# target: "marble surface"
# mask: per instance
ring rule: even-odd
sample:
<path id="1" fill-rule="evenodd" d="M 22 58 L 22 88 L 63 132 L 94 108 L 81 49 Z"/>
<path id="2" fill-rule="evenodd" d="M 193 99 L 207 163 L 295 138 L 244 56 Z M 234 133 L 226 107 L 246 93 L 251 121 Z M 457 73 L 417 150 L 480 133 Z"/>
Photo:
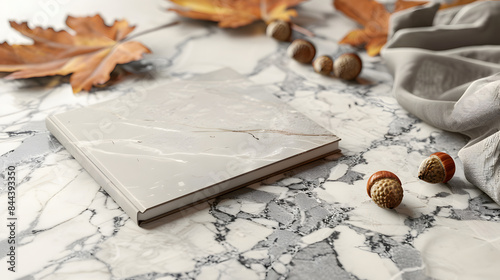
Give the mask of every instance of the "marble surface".
<path id="1" fill-rule="evenodd" d="M 7 271 L 8 233 L 3 225 L 0 234 L 0 279 L 497 279 L 499 274 L 500 244 L 500 207 L 474 186 L 465 180 L 457 152 L 467 140 L 461 135 L 441 131 L 423 123 L 403 110 L 391 95 L 392 79 L 380 58 L 371 58 L 361 53 L 365 68 L 357 82 L 346 82 L 318 75 L 308 66 L 298 64 L 286 56 L 287 43 L 279 43 L 265 36 L 265 25 L 258 23 L 236 30 L 220 30 L 213 24 L 183 19 L 182 24 L 139 37 L 155 53 L 147 57 L 162 79 L 180 79 L 226 67 L 231 67 L 254 82 L 274 88 L 282 100 L 341 137 L 342 156 L 322 160 L 188 209 L 151 228 L 139 228 L 134 223 L 47 131 L 44 121 L 48 115 L 114 98 L 126 94 L 131 88 L 148 82 L 148 77 L 137 76 L 110 87 L 73 95 L 68 84 L 56 84 L 52 78 L 26 81 L 0 81 L 0 172 L 5 180 L 8 166 L 15 166 L 17 171 L 17 264 L 15 273 Z M 62 27 L 66 14 L 83 15 L 99 12 L 107 20 L 124 17 L 138 26 L 139 31 L 177 19 L 175 14 L 164 12 L 169 3 L 154 0 L 140 1 L 32 1 L 32 5 L 0 4 L 0 36 L 12 43 L 27 42 L 8 28 L 6 18 Z M 349 49 L 335 43 L 356 24 L 333 10 L 330 1 L 311 1 L 300 6 L 297 23 L 315 32 L 318 36 L 312 39 L 320 54 L 336 55 Z M 389 170 L 397 174 L 403 183 L 404 197 L 401 205 L 393 210 L 384 210 L 375 205 L 366 194 L 365 184 L 369 176 L 379 170 Z M 446 151 L 457 161 L 457 175 L 447 184 L 431 185 L 416 179 L 419 162 L 435 151 Z M 0 193 L 0 219 L 7 224 L 7 194 L 4 183 Z"/>

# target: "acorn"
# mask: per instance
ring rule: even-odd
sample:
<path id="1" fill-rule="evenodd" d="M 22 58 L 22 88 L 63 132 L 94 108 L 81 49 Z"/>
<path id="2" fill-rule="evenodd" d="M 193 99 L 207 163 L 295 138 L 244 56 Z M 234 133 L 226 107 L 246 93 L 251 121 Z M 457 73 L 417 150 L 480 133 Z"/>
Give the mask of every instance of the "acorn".
<path id="1" fill-rule="evenodd" d="M 314 71 L 323 75 L 330 75 L 330 74 L 333 70 L 333 61 L 331 57 L 324 55 L 317 58 L 313 61 L 313 67 Z"/>
<path id="2" fill-rule="evenodd" d="M 340 56 L 335 60 L 334 65 L 334 73 L 336 77 L 346 80 L 352 80 L 356 78 L 360 73 L 362 69 L 362 62 L 360 58 L 357 54 L 353 53 L 345 53 Z"/>
<path id="3" fill-rule="evenodd" d="M 371 175 L 367 183 L 367 193 L 378 206 L 383 208 L 387 208 L 391 209 L 397 207 L 401 202 L 403 198 L 403 190 L 402 185 L 400 180 L 394 173 L 387 171 L 379 171 Z"/>
<path id="4" fill-rule="evenodd" d="M 455 172 L 456 167 L 453 159 L 448 154 L 441 152 L 436 152 L 431 155 L 422 162 L 419 168 L 418 174 L 418 178 L 429 183 L 445 183 L 449 181 L 453 176 Z"/>
<path id="5" fill-rule="evenodd" d="M 287 50 L 287 52 L 288 56 L 294 59 L 299 62 L 304 63 L 311 63 L 316 53 L 316 50 L 314 45 L 310 42 L 306 40 L 302 39 L 295 39 L 290 45 Z"/>
<path id="6" fill-rule="evenodd" d="M 290 23 L 282 20 L 275 20 L 268 24 L 266 31 L 267 36 L 268 36 L 280 41 L 289 41 L 291 37 L 292 33 L 292 29 L 291 28 Z"/>

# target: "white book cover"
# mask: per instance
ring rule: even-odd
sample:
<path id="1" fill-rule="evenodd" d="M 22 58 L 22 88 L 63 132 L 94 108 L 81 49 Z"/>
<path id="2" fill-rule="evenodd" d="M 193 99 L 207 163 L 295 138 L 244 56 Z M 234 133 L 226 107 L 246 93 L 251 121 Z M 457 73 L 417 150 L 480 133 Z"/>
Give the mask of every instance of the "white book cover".
<path id="1" fill-rule="evenodd" d="M 52 133 L 137 224 L 141 225 L 189 206 L 297 166 L 339 151 L 338 144 L 339 138 L 288 105 L 261 86 L 254 85 L 231 70 L 225 69 L 189 80 L 173 81 L 142 93 L 132 92 L 116 99 L 51 116 L 46 119 L 47 127 Z"/>

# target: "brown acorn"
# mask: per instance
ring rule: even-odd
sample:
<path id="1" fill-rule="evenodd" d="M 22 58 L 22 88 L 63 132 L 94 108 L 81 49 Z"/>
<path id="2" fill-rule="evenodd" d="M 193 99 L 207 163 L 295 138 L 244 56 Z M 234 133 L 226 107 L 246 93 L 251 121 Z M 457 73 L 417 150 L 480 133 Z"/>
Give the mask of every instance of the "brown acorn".
<path id="1" fill-rule="evenodd" d="M 330 74 L 333 70 L 333 61 L 331 57 L 324 55 L 317 58 L 313 61 L 313 67 L 314 71 L 323 75 L 330 75 Z"/>
<path id="2" fill-rule="evenodd" d="M 287 52 L 288 56 L 294 59 L 299 62 L 304 63 L 309 63 L 313 60 L 316 53 L 316 50 L 314 45 L 310 42 L 306 40 L 302 39 L 295 39 L 290 45 L 287 50 Z"/>
<path id="3" fill-rule="evenodd" d="M 360 58 L 357 54 L 353 53 L 345 53 L 340 56 L 335 60 L 334 65 L 334 73 L 336 77 L 346 80 L 352 80 L 356 78 L 360 73 L 362 69 L 362 62 Z"/>
<path id="4" fill-rule="evenodd" d="M 403 190 L 402 185 L 400 180 L 394 173 L 387 171 L 379 171 L 371 175 L 367 183 L 367 193 L 378 206 L 383 208 L 387 208 L 391 209 L 397 207 L 401 202 L 403 198 Z"/>
<path id="5" fill-rule="evenodd" d="M 455 172 L 455 164 L 453 159 L 448 154 L 441 152 L 436 152 L 424 160 L 421 164 L 419 168 L 418 174 L 418 178 L 429 183 L 445 183 L 449 181 L 453 176 Z"/>
<path id="6" fill-rule="evenodd" d="M 266 31 L 267 36 L 268 36 L 280 41 L 289 41 L 291 37 L 292 33 L 292 29 L 291 28 L 290 23 L 282 20 L 275 20 L 268 24 Z"/>

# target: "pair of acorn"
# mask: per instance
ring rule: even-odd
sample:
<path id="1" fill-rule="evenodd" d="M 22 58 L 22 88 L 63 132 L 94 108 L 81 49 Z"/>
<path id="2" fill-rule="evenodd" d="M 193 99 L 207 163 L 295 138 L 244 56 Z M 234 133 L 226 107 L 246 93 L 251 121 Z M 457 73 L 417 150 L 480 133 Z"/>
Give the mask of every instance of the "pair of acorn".
<path id="1" fill-rule="evenodd" d="M 395 174 L 389 171 L 379 171 L 370 176 L 367 185 L 367 193 L 378 206 L 391 209 L 398 206 L 401 202 L 403 198 L 403 190 L 401 181 Z M 452 178 L 455 172 L 455 164 L 452 158 L 448 154 L 441 152 L 437 152 L 425 159 L 420 165 L 418 173 L 418 178 L 429 183 L 446 183 Z"/>
<path id="2" fill-rule="evenodd" d="M 354 53 L 344 53 L 334 60 L 329 56 L 323 55 L 315 59 L 316 51 L 314 44 L 307 40 L 303 39 L 295 39 L 290 45 L 287 50 L 288 56 L 301 63 L 308 64 L 312 62 L 314 71 L 323 75 L 329 76 L 333 73 L 336 77 L 346 80 L 353 80 L 359 75 L 362 69 L 362 62 L 359 56 Z M 266 31 L 268 36 L 280 41 L 289 41 L 292 35 L 291 24 L 288 22 L 281 20 L 275 20 L 268 25 Z"/>

